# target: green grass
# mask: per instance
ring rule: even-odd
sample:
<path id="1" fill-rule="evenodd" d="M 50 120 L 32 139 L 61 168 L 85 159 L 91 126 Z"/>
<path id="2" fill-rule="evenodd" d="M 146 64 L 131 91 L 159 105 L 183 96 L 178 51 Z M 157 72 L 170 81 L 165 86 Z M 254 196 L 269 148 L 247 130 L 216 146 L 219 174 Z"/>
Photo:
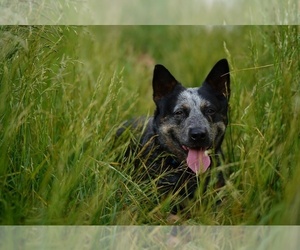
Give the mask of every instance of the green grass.
<path id="1" fill-rule="evenodd" d="M 300 194 L 298 189 L 300 178 L 300 134 L 299 130 L 300 100 L 300 51 L 300 32 L 297 26 L 238 26 L 234 27 L 154 26 L 61 27 L 57 26 L 1 26 L 0 32 L 0 224 L 65 224 L 138 225 L 143 224 L 164 225 L 169 223 L 167 219 L 170 202 L 179 197 L 170 197 L 158 203 L 159 195 L 151 183 L 136 182 L 131 177 L 141 170 L 134 169 L 132 163 L 137 154 L 124 161 L 124 155 L 132 136 L 129 131 L 118 139 L 114 138 L 117 128 L 123 121 L 141 115 L 151 115 L 154 109 L 151 85 L 152 71 L 155 63 L 162 63 L 186 86 L 199 86 L 214 63 L 224 57 L 229 58 L 232 74 L 230 109 L 230 121 L 224 143 L 225 161 L 220 168 L 226 173 L 226 185 L 218 194 L 210 186 L 206 194 L 200 194 L 182 210 L 180 224 L 234 225 L 238 224 L 249 225 L 300 224 Z M 223 198 L 223 203 L 217 207 L 213 206 L 217 198 Z"/>

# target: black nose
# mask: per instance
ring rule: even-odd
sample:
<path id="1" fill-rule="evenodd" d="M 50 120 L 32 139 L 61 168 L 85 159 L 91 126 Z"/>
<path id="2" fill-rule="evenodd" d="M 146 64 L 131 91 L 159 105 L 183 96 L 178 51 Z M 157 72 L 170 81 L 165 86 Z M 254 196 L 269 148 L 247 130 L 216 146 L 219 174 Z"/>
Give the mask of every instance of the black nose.
<path id="1" fill-rule="evenodd" d="M 206 140 L 207 136 L 207 133 L 205 129 L 196 127 L 197 128 L 190 128 L 189 133 L 190 139 L 194 141 Z"/>

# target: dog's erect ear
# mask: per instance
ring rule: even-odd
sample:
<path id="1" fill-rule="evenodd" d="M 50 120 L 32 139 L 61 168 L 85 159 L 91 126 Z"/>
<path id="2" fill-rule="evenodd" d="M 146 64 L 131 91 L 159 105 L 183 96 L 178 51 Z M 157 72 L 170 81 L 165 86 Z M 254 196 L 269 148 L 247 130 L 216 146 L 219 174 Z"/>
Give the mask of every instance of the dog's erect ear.
<path id="1" fill-rule="evenodd" d="M 173 91 L 176 86 L 181 85 L 173 76 L 163 65 L 157 64 L 154 69 L 153 78 L 152 85 L 153 83 L 153 98 L 155 102 L 159 101 L 159 100 Z"/>
<path id="2" fill-rule="evenodd" d="M 205 83 L 209 84 L 218 94 L 222 94 L 223 95 L 229 100 L 230 94 L 230 78 L 229 67 L 228 63 L 226 59 L 221 59 L 221 60 L 217 62 L 208 75 L 205 80 Z"/>

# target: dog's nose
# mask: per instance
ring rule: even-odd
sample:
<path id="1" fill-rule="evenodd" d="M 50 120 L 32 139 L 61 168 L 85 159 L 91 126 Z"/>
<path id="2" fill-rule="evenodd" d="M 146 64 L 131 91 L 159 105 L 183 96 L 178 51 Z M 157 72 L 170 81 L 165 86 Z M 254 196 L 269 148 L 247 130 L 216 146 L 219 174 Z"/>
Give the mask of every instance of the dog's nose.
<path id="1" fill-rule="evenodd" d="M 194 141 L 205 140 L 207 136 L 207 134 L 205 130 L 201 128 L 195 127 L 197 128 L 190 128 L 189 132 L 190 138 L 190 139 Z"/>

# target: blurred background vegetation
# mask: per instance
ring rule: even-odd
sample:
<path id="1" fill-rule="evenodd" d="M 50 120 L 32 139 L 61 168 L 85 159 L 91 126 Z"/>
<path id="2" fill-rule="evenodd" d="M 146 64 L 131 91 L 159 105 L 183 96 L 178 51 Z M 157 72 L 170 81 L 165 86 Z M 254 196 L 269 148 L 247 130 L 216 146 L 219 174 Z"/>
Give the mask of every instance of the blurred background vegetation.
<path id="1" fill-rule="evenodd" d="M 299 78 L 300 60 L 300 39 L 299 26 L 69 26 L 1 26 L 0 31 L 0 224 L 100 224 L 104 225 L 121 224 L 167 224 L 169 203 L 175 196 L 158 203 L 159 196 L 150 184 L 139 185 L 130 178 L 136 171 L 132 166 L 134 155 L 124 163 L 123 158 L 131 137 L 130 133 L 116 141 L 115 134 L 118 127 L 123 121 L 141 115 L 151 115 L 154 109 L 151 82 L 153 68 L 156 63 L 164 64 L 186 87 L 199 86 L 215 62 L 224 57 L 229 60 L 231 72 L 230 122 L 224 144 L 226 160 L 221 167 L 226 173 L 226 185 L 217 195 L 212 188 L 191 202 L 182 213 L 179 223 L 216 225 L 255 224 L 300 224 L 299 166 L 300 158 L 299 116 L 300 110 Z M 215 200 L 221 197 L 224 202 L 216 209 Z"/>

